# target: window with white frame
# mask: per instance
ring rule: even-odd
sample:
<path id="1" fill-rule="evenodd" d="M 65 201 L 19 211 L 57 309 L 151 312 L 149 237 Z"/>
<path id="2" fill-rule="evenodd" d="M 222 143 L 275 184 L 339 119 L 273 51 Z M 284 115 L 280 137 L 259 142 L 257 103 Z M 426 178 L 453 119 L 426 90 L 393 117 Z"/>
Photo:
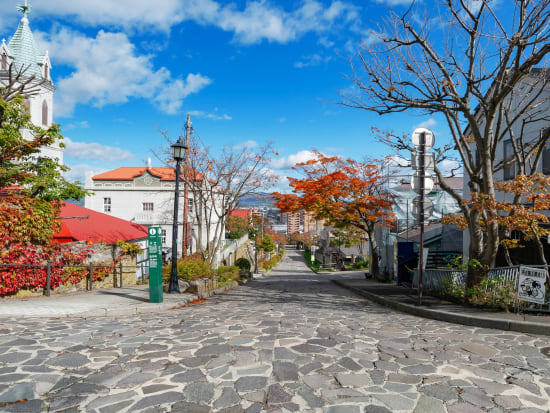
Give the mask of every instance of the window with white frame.
<path id="1" fill-rule="evenodd" d="M 112 207 L 111 199 L 110 197 L 107 197 L 103 198 L 103 211 L 106 213 L 110 213 L 111 211 L 111 205 Z"/>
<path id="2" fill-rule="evenodd" d="M 166 229 L 161 229 L 161 241 L 162 245 L 166 245 L 167 232 Z"/>
<path id="3" fill-rule="evenodd" d="M 188 199 L 188 210 L 189 214 L 193 214 L 193 208 L 194 202 L 193 204 L 193 199 Z"/>
<path id="4" fill-rule="evenodd" d="M 154 204 L 151 202 L 145 202 L 141 205 L 143 205 L 143 211 L 148 211 L 152 212 L 154 209 Z"/>

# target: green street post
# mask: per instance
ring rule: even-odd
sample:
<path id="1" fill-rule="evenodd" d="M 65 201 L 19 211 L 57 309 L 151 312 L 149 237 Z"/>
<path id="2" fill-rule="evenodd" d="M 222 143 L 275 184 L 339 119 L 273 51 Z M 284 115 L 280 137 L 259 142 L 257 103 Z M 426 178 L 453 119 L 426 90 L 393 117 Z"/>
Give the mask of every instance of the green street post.
<path id="1" fill-rule="evenodd" d="M 148 247 L 149 259 L 149 294 L 151 303 L 159 303 L 163 302 L 163 291 L 162 268 L 162 252 L 161 231 L 161 227 L 150 227 L 148 230 L 148 241 L 149 249 Z"/>

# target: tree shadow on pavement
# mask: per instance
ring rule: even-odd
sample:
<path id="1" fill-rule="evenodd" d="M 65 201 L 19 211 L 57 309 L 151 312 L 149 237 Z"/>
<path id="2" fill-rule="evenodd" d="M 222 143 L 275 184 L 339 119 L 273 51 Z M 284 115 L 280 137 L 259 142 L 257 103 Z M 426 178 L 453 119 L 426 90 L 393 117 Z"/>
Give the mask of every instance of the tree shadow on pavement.
<path id="1" fill-rule="evenodd" d="M 369 301 L 331 283 L 329 278 L 309 272 L 309 277 L 301 279 L 285 279 L 285 277 L 272 277 L 268 280 L 256 281 L 232 290 L 222 296 L 217 297 L 220 303 L 226 300 L 241 301 L 244 305 L 248 303 L 252 305 L 284 305 L 308 308 L 327 309 L 338 311 L 365 311 L 368 306 L 369 313 L 388 313 L 387 309 Z M 297 270 L 291 273 L 296 274 Z"/>

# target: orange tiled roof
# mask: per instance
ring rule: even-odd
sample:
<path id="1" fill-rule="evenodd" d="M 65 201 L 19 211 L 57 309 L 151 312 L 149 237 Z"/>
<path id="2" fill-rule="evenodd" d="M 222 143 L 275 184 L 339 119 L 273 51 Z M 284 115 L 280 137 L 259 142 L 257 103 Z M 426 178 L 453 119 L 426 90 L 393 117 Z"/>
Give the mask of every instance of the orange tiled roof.
<path id="1" fill-rule="evenodd" d="M 152 175 L 158 177 L 162 181 L 175 181 L 175 172 L 174 168 L 168 167 L 153 167 L 149 168 L 145 167 L 122 167 L 100 174 L 96 175 L 91 179 L 95 180 L 130 181 L 144 174 L 146 170 Z M 202 180 L 202 174 L 196 172 L 196 180 Z"/>
<path id="2" fill-rule="evenodd" d="M 252 210 L 250 209 L 235 209 L 237 210 L 233 210 L 230 215 L 233 216 L 245 219 L 249 219 L 252 214 Z"/>

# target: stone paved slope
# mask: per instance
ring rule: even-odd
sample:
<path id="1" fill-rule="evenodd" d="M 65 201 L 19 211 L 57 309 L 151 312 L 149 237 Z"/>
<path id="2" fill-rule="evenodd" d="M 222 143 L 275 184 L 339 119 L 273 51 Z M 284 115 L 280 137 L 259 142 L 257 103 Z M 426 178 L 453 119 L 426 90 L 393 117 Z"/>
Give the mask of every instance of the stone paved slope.
<path id="1" fill-rule="evenodd" d="M 205 304 L 136 317 L 77 319 L 33 319 L 5 321 L 0 326 L 0 403 L 28 400 L 21 403 L 2 405 L 0 411 L 170 412 L 325 412 L 329 413 L 398 412 L 502 412 L 507 411 L 544 412 L 550 408 L 550 359 L 541 354 L 540 349 L 550 346 L 548 337 L 461 326 L 402 314 L 366 301 L 330 283 L 327 276 L 310 273 L 298 252 L 289 251 L 280 266 L 267 277 L 208 300 Z"/>

